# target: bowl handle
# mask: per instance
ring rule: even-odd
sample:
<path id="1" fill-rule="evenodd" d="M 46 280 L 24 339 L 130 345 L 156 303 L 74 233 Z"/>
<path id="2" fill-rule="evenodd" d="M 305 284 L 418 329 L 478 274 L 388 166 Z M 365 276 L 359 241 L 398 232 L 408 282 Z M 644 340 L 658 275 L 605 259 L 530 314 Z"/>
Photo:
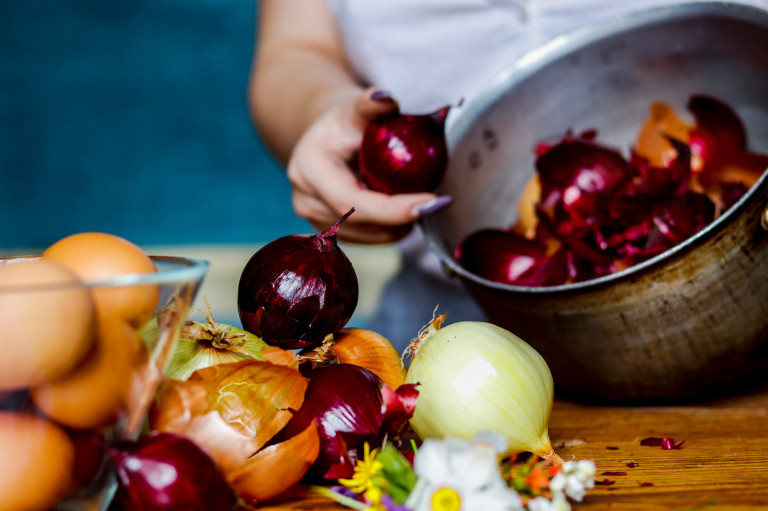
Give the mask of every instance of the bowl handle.
<path id="1" fill-rule="evenodd" d="M 764 230 L 768 231 L 768 206 L 766 206 L 762 213 L 761 218 L 761 225 Z"/>

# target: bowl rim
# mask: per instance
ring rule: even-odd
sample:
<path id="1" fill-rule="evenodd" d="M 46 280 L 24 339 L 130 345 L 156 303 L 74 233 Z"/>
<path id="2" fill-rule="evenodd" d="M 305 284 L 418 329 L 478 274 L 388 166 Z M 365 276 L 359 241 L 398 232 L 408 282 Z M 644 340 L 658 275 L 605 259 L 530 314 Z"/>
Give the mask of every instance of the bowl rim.
<path id="1" fill-rule="evenodd" d="M 177 282 L 193 282 L 202 280 L 205 276 L 210 265 L 207 260 L 189 257 L 158 255 L 150 255 L 157 268 L 157 272 L 151 273 L 133 273 L 125 274 L 106 279 L 85 280 L 55 284 L 42 283 L 22 286 L 0 286 L 0 294 L 15 292 L 56 289 L 85 288 L 121 287 L 144 284 L 165 284 Z M 0 257 L 0 266 L 42 259 L 41 255 L 13 255 L 15 256 Z"/>
<path id="2" fill-rule="evenodd" d="M 446 124 L 446 139 L 449 150 L 449 159 L 457 143 L 471 127 L 469 112 L 483 113 L 519 83 L 535 73 L 550 62 L 611 36 L 655 22 L 684 18 L 703 14 L 708 16 L 721 14 L 733 18 L 737 18 L 768 27 L 768 11 L 746 4 L 723 2 L 698 1 L 666 6 L 649 8 L 599 23 L 593 24 L 568 32 L 525 54 L 495 75 L 476 97 L 465 102 L 454 113 L 453 121 Z M 453 254 L 448 253 L 435 228 L 435 219 L 439 214 L 420 218 L 419 223 L 430 250 L 435 253 L 448 270 L 464 279 L 494 290 L 531 295 L 545 295 L 571 293 L 575 291 L 585 291 L 632 278 L 704 242 L 737 217 L 747 204 L 768 182 L 768 168 L 739 200 L 703 229 L 671 248 L 651 258 L 619 271 L 593 279 L 555 286 L 524 286 L 505 284 L 483 278 L 467 270 L 457 262 Z"/>

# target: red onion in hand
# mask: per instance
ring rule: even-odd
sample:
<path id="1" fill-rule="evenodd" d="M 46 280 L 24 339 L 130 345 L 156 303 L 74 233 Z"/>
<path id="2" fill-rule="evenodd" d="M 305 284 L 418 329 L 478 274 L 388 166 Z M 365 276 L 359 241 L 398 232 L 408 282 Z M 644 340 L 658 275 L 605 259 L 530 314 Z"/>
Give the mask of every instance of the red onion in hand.
<path id="1" fill-rule="evenodd" d="M 141 437 L 137 440 L 123 442 L 109 448 L 107 453 L 114 464 L 119 482 L 119 499 L 126 511 L 232 511 L 238 503 L 237 495 L 219 470 L 213 459 L 192 441 L 183 436 L 167 433 L 153 433 Z"/>
<path id="2" fill-rule="evenodd" d="M 313 235 L 299 234 L 278 238 L 257 251 L 246 264 L 239 281 L 237 302 L 239 315 L 244 329 L 260 337 L 267 343 L 286 349 L 300 349 L 320 345 L 326 336 L 336 332 L 348 322 L 356 307 L 358 298 L 358 280 L 352 264 L 337 244 L 336 235 L 341 223 L 354 212 L 354 207 L 323 233 Z"/>
<path id="3" fill-rule="evenodd" d="M 442 181 L 448 160 L 444 129 L 449 107 L 445 106 L 430 114 L 416 115 L 399 113 L 393 116 L 371 121 L 365 130 L 358 160 L 361 179 L 370 189 L 389 194 L 428 192 L 434 191 Z"/>

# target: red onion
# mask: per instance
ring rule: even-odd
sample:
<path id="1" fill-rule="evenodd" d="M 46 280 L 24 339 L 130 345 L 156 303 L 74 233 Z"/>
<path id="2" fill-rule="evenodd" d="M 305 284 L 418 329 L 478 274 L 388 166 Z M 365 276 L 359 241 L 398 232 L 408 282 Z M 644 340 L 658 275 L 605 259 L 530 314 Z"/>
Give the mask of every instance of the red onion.
<path id="1" fill-rule="evenodd" d="M 690 144 L 696 154 L 700 154 L 705 161 L 711 161 L 717 158 L 719 154 L 741 151 L 746 148 L 746 132 L 742 122 L 735 112 L 726 104 L 714 98 L 701 95 L 694 95 L 689 99 L 688 108 L 696 120 L 696 124 L 690 135 Z"/>
<path id="2" fill-rule="evenodd" d="M 502 283 L 525 286 L 539 286 L 556 285 L 564 283 L 568 277 L 568 263 L 565 250 L 558 250 L 549 255 L 545 243 L 539 239 L 528 239 L 517 233 L 493 229 L 485 229 L 473 233 L 462 241 L 457 248 L 455 257 L 466 269 L 486 279 Z"/>
<path id="3" fill-rule="evenodd" d="M 381 379 L 369 370 L 350 364 L 329 364 L 306 371 L 309 383 L 302 406 L 281 432 L 273 440 L 274 444 L 302 431 L 315 419 L 320 436 L 320 454 L 308 473 L 310 479 L 332 479 L 352 477 L 354 464 L 362 453 L 365 442 L 372 448 L 380 446 L 385 438 L 393 442 L 413 413 L 418 392 L 415 385 L 404 384 L 392 391 Z"/>
<path id="4" fill-rule="evenodd" d="M 631 193 L 645 193 L 658 197 L 681 194 L 690 189 L 691 169 L 691 152 L 688 145 L 671 137 L 665 137 L 674 148 L 677 156 L 664 167 L 657 167 L 652 165 L 645 159 L 633 152 L 630 159 L 630 163 L 635 174 L 639 178 L 631 183 Z"/>
<path id="5" fill-rule="evenodd" d="M 137 440 L 123 442 L 109 448 L 107 453 L 114 464 L 120 485 L 118 496 L 126 511 L 232 511 L 238 503 L 237 496 L 212 459 L 192 441 L 183 436 L 167 433 L 153 433 L 141 437 Z"/>
<path id="6" fill-rule="evenodd" d="M 434 191 L 442 181 L 448 161 L 444 127 L 449 108 L 446 106 L 430 114 L 419 115 L 401 114 L 371 121 L 365 129 L 358 161 L 361 179 L 371 189 L 389 194 L 428 192 Z"/>
<path id="7" fill-rule="evenodd" d="M 567 234 L 582 233 L 603 217 L 605 201 L 624 183 L 631 179 L 630 165 L 618 151 L 581 138 L 566 137 L 560 143 L 550 148 L 535 161 L 541 184 L 540 207 L 554 223 L 558 232 Z"/>
<path id="8" fill-rule="evenodd" d="M 320 345 L 326 336 L 336 332 L 348 322 L 356 307 L 358 298 L 358 280 L 352 264 L 337 244 L 336 235 L 341 223 L 354 212 L 353 208 L 323 233 L 313 235 L 307 234 L 297 234 L 278 238 L 257 251 L 246 264 L 239 281 L 237 304 L 240 318 L 244 329 L 257 335 L 269 344 L 286 349 L 300 349 Z"/>

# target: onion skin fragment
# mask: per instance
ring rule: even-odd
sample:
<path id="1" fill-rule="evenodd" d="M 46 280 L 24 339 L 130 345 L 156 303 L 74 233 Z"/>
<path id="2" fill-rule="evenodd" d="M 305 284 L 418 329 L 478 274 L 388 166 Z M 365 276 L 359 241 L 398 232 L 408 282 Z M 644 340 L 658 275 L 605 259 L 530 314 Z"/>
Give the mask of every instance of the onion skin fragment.
<path id="1" fill-rule="evenodd" d="M 283 442 L 266 447 L 255 454 L 239 469 L 230 473 L 229 477 L 241 498 L 252 505 L 274 498 L 300 481 L 319 454 L 320 444 L 316 423 L 313 421 L 305 430 Z"/>
<path id="2" fill-rule="evenodd" d="M 292 419 L 293 411 L 300 408 L 304 400 L 308 381 L 298 370 L 287 366 L 252 360 L 215 366 L 197 371 L 186 381 L 168 380 L 159 388 L 157 400 L 150 413 L 150 427 L 154 430 L 180 434 L 189 437 L 213 457 L 226 474 L 239 469 L 252 455 L 263 447 Z"/>

